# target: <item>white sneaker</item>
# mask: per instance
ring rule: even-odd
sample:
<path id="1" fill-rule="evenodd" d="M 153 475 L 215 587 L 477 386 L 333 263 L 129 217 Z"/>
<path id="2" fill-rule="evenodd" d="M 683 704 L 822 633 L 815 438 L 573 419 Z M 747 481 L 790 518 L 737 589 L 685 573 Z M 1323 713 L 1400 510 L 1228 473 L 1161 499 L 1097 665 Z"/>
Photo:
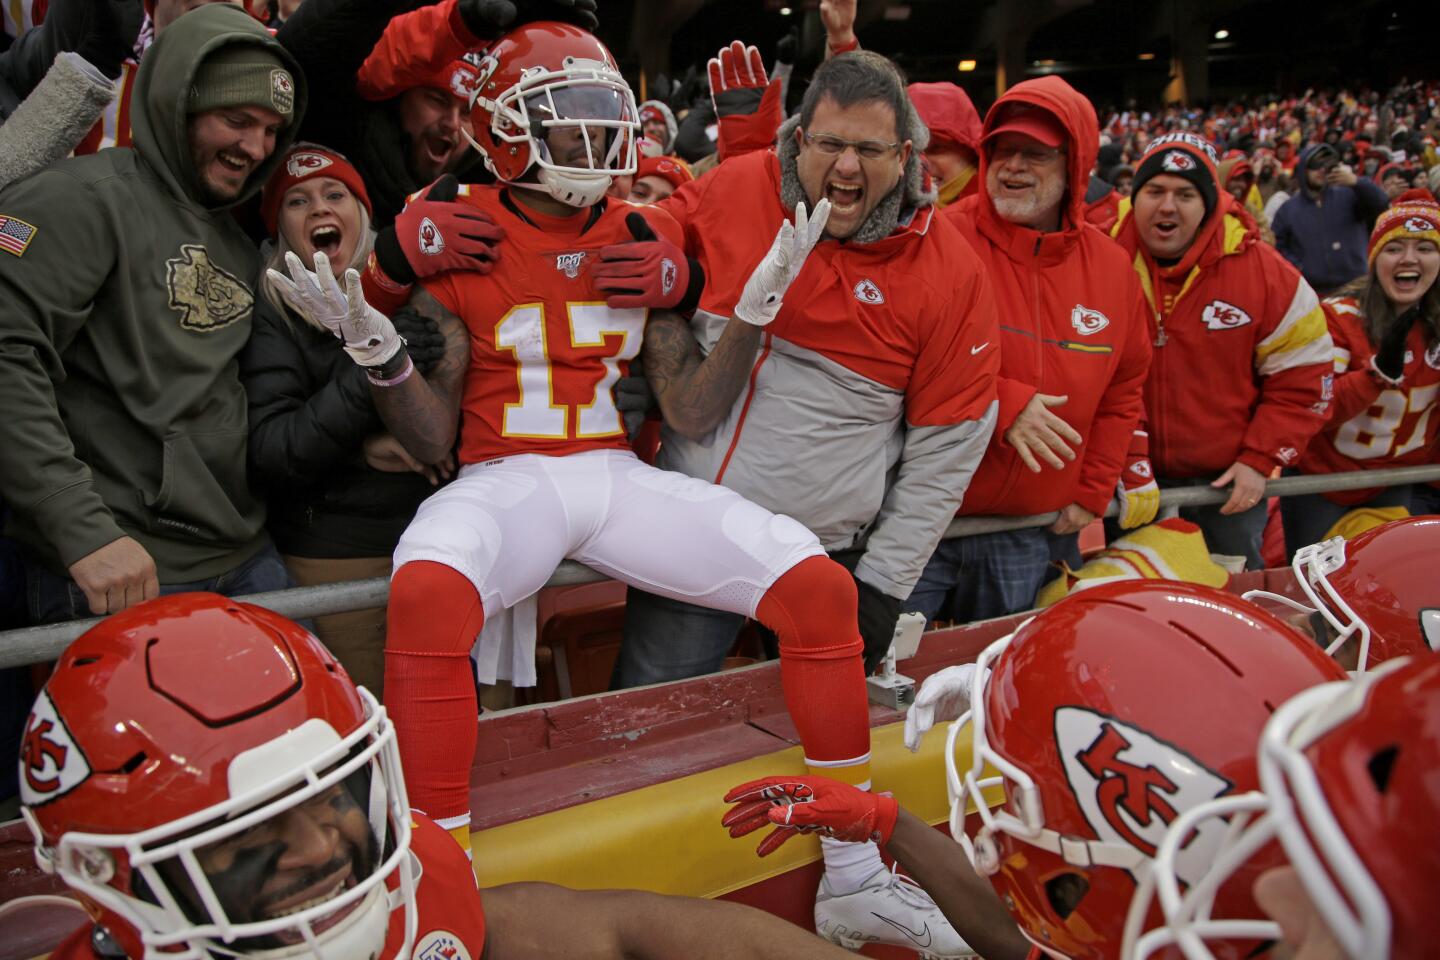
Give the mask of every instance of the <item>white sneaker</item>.
<path id="1" fill-rule="evenodd" d="M 859 891 L 845 895 L 835 894 L 829 886 L 827 878 L 822 878 L 815 904 L 815 929 L 820 936 L 849 950 L 859 950 L 865 943 L 875 942 L 917 950 L 924 958 L 975 958 L 975 952 L 964 942 L 927 893 L 913 881 L 887 869 L 873 874 Z"/>

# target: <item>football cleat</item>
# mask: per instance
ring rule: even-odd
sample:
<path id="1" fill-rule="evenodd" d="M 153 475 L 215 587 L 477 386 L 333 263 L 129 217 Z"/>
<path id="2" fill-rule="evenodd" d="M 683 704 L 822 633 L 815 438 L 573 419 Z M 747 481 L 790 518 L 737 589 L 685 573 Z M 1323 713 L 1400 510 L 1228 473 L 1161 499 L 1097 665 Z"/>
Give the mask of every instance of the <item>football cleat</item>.
<path id="1" fill-rule="evenodd" d="M 924 958 L 964 958 L 976 956 L 975 952 L 964 942 L 928 894 L 910 879 L 887 868 L 874 873 L 860 890 L 844 895 L 832 892 L 827 879 L 822 878 L 815 905 L 815 927 L 819 936 L 855 952 L 867 943 L 879 943 L 915 950 Z"/>

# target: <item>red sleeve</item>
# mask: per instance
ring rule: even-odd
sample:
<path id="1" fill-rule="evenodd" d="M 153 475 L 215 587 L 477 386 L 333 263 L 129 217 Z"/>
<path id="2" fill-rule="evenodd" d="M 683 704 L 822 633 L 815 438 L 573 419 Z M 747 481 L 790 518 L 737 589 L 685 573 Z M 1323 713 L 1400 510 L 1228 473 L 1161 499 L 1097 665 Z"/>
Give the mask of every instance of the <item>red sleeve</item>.
<path id="1" fill-rule="evenodd" d="M 1000 364 L 998 321 L 987 275 L 976 265 L 968 270 L 947 269 L 951 282 L 932 294 L 942 313 L 928 319 L 924 328 L 927 332 L 909 382 L 906 400 L 906 422 L 912 426 L 948 425 L 981 418 L 996 397 L 996 382 Z M 956 255 L 943 258 L 948 263 L 978 263 L 973 254 L 967 258 Z M 956 242 L 965 243 L 957 234 Z"/>
<path id="2" fill-rule="evenodd" d="M 707 191 L 714 181 L 714 172 L 704 177 L 685 183 L 668 197 L 654 205 L 668 214 L 679 224 L 683 232 L 684 240 L 683 247 L 688 255 L 696 256 L 701 249 L 701 245 L 693 234 L 694 213 L 702 206 Z"/>
<path id="3" fill-rule="evenodd" d="M 1341 317 L 1327 302 L 1325 306 L 1328 325 L 1336 350 L 1334 393 L 1331 409 L 1332 422 L 1342 424 L 1364 411 L 1377 400 L 1383 388 L 1368 371 L 1368 365 L 1374 351 L 1362 330 L 1357 329 L 1353 331 L 1347 317 Z"/>
<path id="4" fill-rule="evenodd" d="M 1260 397 L 1236 460 L 1268 476 L 1276 465 L 1294 466 L 1311 439 L 1330 420 L 1329 401 L 1323 396 L 1333 371 L 1334 353 L 1326 319 L 1321 311 L 1315 337 L 1302 345 L 1299 335 L 1292 359 L 1282 369 L 1260 374 Z M 1257 345 L 1300 312 L 1297 306 L 1300 286 L 1306 282 L 1274 249 L 1259 244 L 1254 249 L 1262 252 L 1261 267 L 1267 287 L 1267 313 L 1257 337 Z M 1297 362 L 1313 354 L 1312 362 Z M 1317 300 L 1315 310 L 1322 310 Z"/>
<path id="5" fill-rule="evenodd" d="M 375 47 L 358 72 L 356 78 L 356 91 L 362 98 L 370 100 L 390 99 L 428 80 L 435 72 L 481 43 L 468 30 L 459 14 L 458 0 L 446 0 L 440 3 L 420 8 L 392 19 Z"/>
<path id="6" fill-rule="evenodd" d="M 1103 515 L 1114 494 L 1143 413 L 1143 391 L 1152 358 L 1152 348 L 1148 331 L 1147 306 L 1134 271 L 1126 271 L 1133 293 L 1128 335 L 1112 379 L 1106 387 L 1091 423 L 1074 501 L 1095 515 Z"/>
<path id="7" fill-rule="evenodd" d="M 996 385 L 999 404 L 995 435 L 997 441 L 1004 443 L 1004 435 L 1030 400 L 1039 391 L 1035 385 L 1011 378 L 998 377 Z"/>
<path id="8" fill-rule="evenodd" d="M 770 82 L 755 113 L 749 114 L 739 114 L 718 118 L 717 152 L 720 161 L 752 152 L 767 150 L 774 145 L 778 128 L 784 120 L 783 107 L 780 98 L 781 80 L 777 78 Z"/>

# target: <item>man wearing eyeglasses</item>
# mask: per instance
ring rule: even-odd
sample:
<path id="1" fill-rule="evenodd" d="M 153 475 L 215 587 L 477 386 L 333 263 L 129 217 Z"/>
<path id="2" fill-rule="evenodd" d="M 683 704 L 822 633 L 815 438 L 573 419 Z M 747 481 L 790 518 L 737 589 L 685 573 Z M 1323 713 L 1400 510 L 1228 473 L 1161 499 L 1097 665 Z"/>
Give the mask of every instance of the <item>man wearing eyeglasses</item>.
<path id="1" fill-rule="evenodd" d="M 1120 492 L 1124 527 L 1138 526 L 1153 519 L 1159 494 L 1148 475 L 1143 434 L 1137 433 L 1143 386 L 1150 360 L 1141 293 L 1124 252 L 1084 219 L 1085 192 L 1098 149 L 1098 121 L 1090 101 L 1053 75 L 1018 84 L 996 102 L 985 119 L 980 156 L 981 192 L 945 209 L 944 216 L 956 224 L 985 264 L 1000 315 L 1001 368 L 998 383 L 999 412 L 995 432 L 959 512 L 964 515 L 1026 516 L 1060 511 L 1052 526 L 969 536 L 942 541 L 925 570 L 908 604 L 928 617 L 964 622 L 999 616 L 1030 608 L 1040 587 L 1054 575 L 1052 561 L 1065 559 L 1078 566 L 1078 532 L 1105 511 L 1112 496 Z"/>
<path id="2" fill-rule="evenodd" d="M 832 556 L 852 569 L 858 586 L 860 630 L 872 670 L 889 647 L 904 602 L 960 501 L 993 429 L 998 336 L 993 300 L 974 253 L 955 228 L 937 215 L 933 191 L 923 188 L 919 156 L 928 139 L 893 64 L 874 53 L 860 52 L 834 56 L 816 72 L 797 116 L 780 125 L 774 149 L 734 157 L 660 204 L 684 226 L 687 253 L 703 266 L 707 282 L 688 337 L 676 338 L 671 364 L 679 368 L 706 355 L 710 376 L 678 403 L 668 397 L 659 466 L 722 484 L 813 529 Z M 875 940 L 945 957 L 966 955 L 967 949 L 927 896 L 897 879 L 882 865 L 876 845 L 824 842 L 826 873 L 815 907 L 818 932 L 853 948 Z M 631 590 L 616 685 L 627 686 L 692 676 L 719 669 L 741 626 L 742 619 Z M 823 238 L 803 261 L 769 282 L 763 299 L 741 291 L 798 204 L 830 210 Z M 740 70 L 764 84 L 758 53 L 737 43 L 711 64 L 718 113 Z M 669 389 L 647 353 L 647 375 L 662 395 Z M 640 253 L 609 250 L 602 262 Z"/>

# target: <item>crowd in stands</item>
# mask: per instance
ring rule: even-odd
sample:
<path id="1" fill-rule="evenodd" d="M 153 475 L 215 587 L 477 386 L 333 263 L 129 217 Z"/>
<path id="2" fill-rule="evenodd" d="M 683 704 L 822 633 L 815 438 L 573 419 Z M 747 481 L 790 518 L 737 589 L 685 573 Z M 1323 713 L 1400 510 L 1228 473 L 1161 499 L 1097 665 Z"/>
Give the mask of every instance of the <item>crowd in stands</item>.
<path id="1" fill-rule="evenodd" d="M 6 508 L 8 627 L 117 613 L 163 594 L 210 590 L 227 596 L 393 575 L 390 608 L 318 617 L 314 633 L 393 717 L 412 799 L 468 847 L 467 769 L 475 747 L 476 682 L 535 684 L 533 596 L 563 559 L 577 559 L 630 586 L 616 689 L 717 671 L 749 619 L 777 654 L 808 764 L 860 786 L 869 785 L 864 676 L 883 660 L 904 612 L 961 624 L 1047 605 L 1096 576 L 1159 576 L 1217 585 L 1232 571 L 1282 565 L 1304 547 L 1440 508 L 1440 484 L 1390 485 L 1273 500 L 1271 478 L 1437 463 L 1440 326 L 1439 86 L 1426 82 L 1154 110 L 1101 108 L 1057 75 L 1018 82 L 982 115 L 959 85 L 913 83 L 853 33 L 854 2 L 824 0 L 825 59 L 811 77 L 737 40 L 686 82 L 640 103 L 593 31 L 606 12 L 592 0 L 280 0 L 32 0 L 7 13 L 0 91 L 0 489 Z M 866 894 L 899 896 L 874 843 L 827 836 L 821 896 L 839 943 Z M 946 538 L 954 518 L 1042 516 L 1048 523 Z M 1221 490 L 1222 501 L 1160 509 L 1162 489 Z M 10 670 L 7 703 L 29 703 L 29 675 Z M 1107 549 L 1082 555 L 1080 533 L 1104 525 Z M 0 735 L 18 743 L 20 715 Z"/>

